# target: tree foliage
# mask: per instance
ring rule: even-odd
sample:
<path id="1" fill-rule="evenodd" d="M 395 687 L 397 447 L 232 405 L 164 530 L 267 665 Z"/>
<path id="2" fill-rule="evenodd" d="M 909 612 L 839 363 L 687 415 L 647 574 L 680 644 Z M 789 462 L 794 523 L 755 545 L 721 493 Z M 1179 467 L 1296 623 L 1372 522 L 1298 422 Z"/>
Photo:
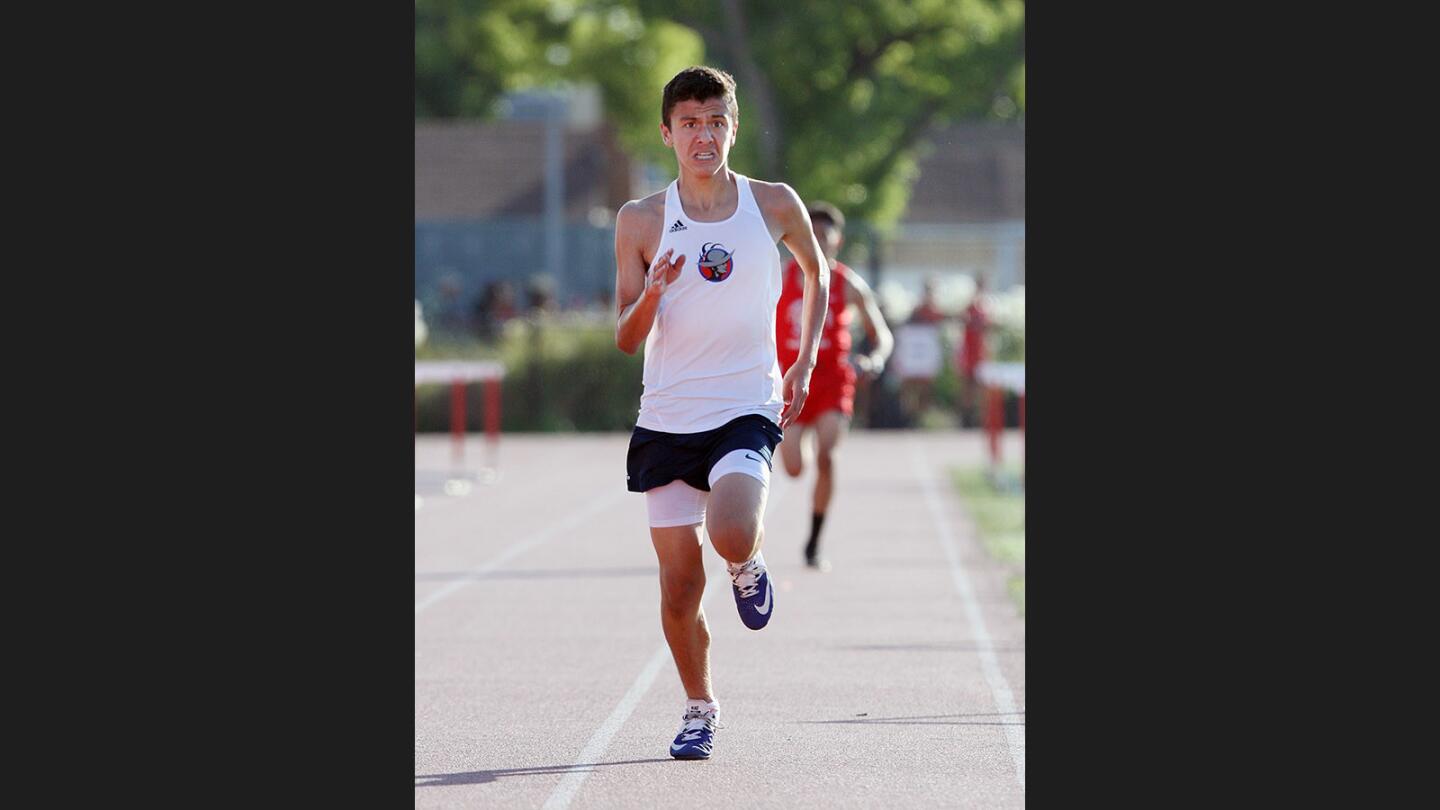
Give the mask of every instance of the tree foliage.
<path id="1" fill-rule="evenodd" d="M 416 118 L 489 118 L 499 113 L 498 101 L 509 91 L 588 82 L 601 88 L 606 114 L 630 152 L 641 159 L 661 160 L 666 152 L 658 137 L 659 89 L 678 71 L 705 58 L 700 37 L 687 27 L 661 19 L 645 21 L 629 0 L 602 0 L 582 3 L 571 0 L 416 0 Z"/>
<path id="2" fill-rule="evenodd" d="M 739 141 L 731 159 L 736 171 L 793 185 L 804 199 L 828 198 L 851 216 L 884 225 L 900 218 L 913 181 L 923 136 L 934 125 L 953 120 L 1014 120 L 1024 115 L 1024 0 L 793 0 L 491 0 L 416 0 L 416 117 L 482 117 L 494 113 L 494 103 L 505 91 L 565 82 L 593 82 L 601 88 L 607 114 L 631 152 L 643 159 L 668 161 L 658 136 L 660 90 L 673 73 L 696 62 L 723 68 L 736 76 L 740 108 Z"/>

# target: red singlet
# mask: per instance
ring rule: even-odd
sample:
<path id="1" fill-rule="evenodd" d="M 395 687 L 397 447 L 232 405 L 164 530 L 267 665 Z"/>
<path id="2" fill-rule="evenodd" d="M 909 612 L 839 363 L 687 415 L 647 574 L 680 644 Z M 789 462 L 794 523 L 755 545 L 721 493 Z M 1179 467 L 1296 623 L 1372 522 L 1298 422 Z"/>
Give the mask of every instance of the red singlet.
<path id="1" fill-rule="evenodd" d="M 856 373 L 849 360 L 852 339 L 849 329 L 852 316 L 847 307 L 848 277 L 852 270 L 838 261 L 832 273 L 827 311 L 820 337 L 820 346 L 807 400 L 797 420 L 801 424 L 811 424 L 825 411 L 838 409 L 847 417 L 852 416 Z M 804 275 L 793 257 L 783 270 L 783 289 L 778 303 L 776 323 L 776 340 L 779 365 L 783 375 L 796 360 L 799 354 L 803 300 Z"/>

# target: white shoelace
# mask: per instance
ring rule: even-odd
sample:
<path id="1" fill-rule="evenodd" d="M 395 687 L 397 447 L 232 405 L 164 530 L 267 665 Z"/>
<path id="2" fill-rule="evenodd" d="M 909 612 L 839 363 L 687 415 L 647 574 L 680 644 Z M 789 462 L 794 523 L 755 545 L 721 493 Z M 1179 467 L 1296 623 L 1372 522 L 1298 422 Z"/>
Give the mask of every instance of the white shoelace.
<path id="1" fill-rule="evenodd" d="M 714 716 L 701 713 L 687 713 L 684 718 L 681 734 L 688 736 L 681 738 L 688 741 L 698 739 L 698 732 L 709 729 L 712 733 L 716 725 Z"/>
<path id="2" fill-rule="evenodd" d="M 740 570 L 731 574 L 732 582 L 739 591 L 742 598 L 752 598 L 758 591 L 758 582 L 760 574 L 757 563 L 752 559 L 744 564 Z"/>

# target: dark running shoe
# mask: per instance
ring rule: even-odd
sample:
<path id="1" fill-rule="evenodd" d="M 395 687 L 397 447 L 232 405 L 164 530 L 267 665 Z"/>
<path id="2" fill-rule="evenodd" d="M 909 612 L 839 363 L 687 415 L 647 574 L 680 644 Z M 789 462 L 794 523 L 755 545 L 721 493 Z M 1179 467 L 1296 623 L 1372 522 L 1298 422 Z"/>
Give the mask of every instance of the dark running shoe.
<path id="1" fill-rule="evenodd" d="M 831 571 L 831 564 L 828 560 L 817 555 L 806 555 L 806 566 L 822 573 L 827 573 Z"/>
<path id="2" fill-rule="evenodd" d="M 745 563 L 736 570 L 731 572 L 732 588 L 739 613 L 743 623 L 750 629 L 757 630 L 764 628 L 773 614 L 773 590 L 763 558 L 758 552 L 755 557 Z"/>
<path id="3" fill-rule="evenodd" d="M 713 737 L 716 726 L 715 716 L 701 711 L 695 708 L 689 708 L 684 715 L 682 728 L 670 747 L 670 755 L 677 759 L 709 759 L 713 746 Z"/>

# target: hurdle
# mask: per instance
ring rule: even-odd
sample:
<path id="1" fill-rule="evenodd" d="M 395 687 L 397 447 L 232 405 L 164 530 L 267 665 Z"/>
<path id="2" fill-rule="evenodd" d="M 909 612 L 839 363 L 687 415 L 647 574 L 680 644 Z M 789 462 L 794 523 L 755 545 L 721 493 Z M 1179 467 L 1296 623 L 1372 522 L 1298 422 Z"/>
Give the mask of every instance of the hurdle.
<path id="1" fill-rule="evenodd" d="M 483 383 L 483 427 L 485 438 L 485 465 L 482 469 L 483 478 L 494 481 L 499 469 L 498 451 L 499 447 L 501 407 L 500 385 L 506 370 L 502 363 L 495 361 L 416 361 L 415 366 L 415 388 L 423 384 L 450 384 L 450 431 L 452 439 L 452 463 L 458 468 L 464 464 L 465 441 L 468 431 L 466 401 L 466 388 L 469 383 L 478 382 Z M 418 413 L 416 413 L 414 429 L 418 441 Z M 418 394 L 416 408 L 418 412 Z"/>

